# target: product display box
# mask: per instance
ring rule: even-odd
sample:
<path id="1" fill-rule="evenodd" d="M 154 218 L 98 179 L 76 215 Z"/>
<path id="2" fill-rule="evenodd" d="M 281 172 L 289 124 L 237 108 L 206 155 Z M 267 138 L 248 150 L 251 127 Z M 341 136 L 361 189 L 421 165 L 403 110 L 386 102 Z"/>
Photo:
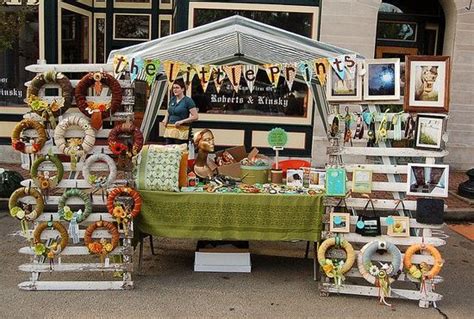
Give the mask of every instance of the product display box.
<path id="1" fill-rule="evenodd" d="M 240 161 L 245 158 L 249 158 L 250 159 L 256 156 L 259 152 L 258 148 L 253 148 L 250 153 L 247 153 L 245 146 L 237 146 L 220 151 L 216 152 L 216 158 L 222 156 L 222 153 L 227 152 L 235 159 L 235 163 L 218 166 L 215 163 L 214 166 L 219 174 L 228 176 L 236 178 L 240 178 L 241 176 Z M 258 157 L 266 158 L 263 156 L 258 154 Z"/>
<path id="2" fill-rule="evenodd" d="M 217 242 L 217 246 L 211 242 L 199 241 L 195 254 L 194 272 L 244 272 L 248 273 L 251 272 L 251 263 L 248 242 L 240 242 L 236 245 L 232 243 L 224 242 Z"/>

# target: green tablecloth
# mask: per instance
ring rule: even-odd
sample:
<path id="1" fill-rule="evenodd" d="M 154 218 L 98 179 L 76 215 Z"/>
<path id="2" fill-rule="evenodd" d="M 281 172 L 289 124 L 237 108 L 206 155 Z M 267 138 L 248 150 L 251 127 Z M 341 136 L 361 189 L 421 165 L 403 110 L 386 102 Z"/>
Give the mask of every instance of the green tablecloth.
<path id="1" fill-rule="evenodd" d="M 313 196 L 305 195 L 284 195 L 229 193 L 181 193 L 150 191 L 139 191 L 143 199 L 142 211 L 135 221 L 135 226 L 141 232 L 163 237 L 207 239 L 214 240 L 266 240 L 275 241 L 298 240 L 319 241 L 322 228 L 322 216 L 323 212 L 322 195 Z"/>

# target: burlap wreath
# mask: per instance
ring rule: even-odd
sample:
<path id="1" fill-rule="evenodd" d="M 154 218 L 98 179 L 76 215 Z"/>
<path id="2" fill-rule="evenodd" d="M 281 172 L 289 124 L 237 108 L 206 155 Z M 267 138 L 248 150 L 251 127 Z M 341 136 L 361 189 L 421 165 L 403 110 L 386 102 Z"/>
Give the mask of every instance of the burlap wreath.
<path id="1" fill-rule="evenodd" d="M 35 220 L 38 216 L 42 214 L 44 209 L 44 202 L 42 194 L 37 190 L 33 188 L 27 187 L 23 187 L 18 189 L 13 192 L 9 199 L 9 207 L 10 215 L 17 218 L 21 220 L 27 220 L 31 221 Z M 19 201 L 22 197 L 33 196 L 36 202 L 35 208 L 29 213 L 25 212 L 25 210 L 19 206 Z"/>
<path id="2" fill-rule="evenodd" d="M 24 119 L 16 125 L 12 133 L 11 137 L 12 147 L 16 150 L 26 154 L 30 154 L 39 152 L 43 147 L 47 139 L 46 131 L 44 127 L 40 122 L 30 119 Z M 26 129 L 32 129 L 36 130 L 38 135 L 36 138 L 32 138 L 33 142 L 32 145 L 27 145 L 22 140 L 21 133 Z"/>
<path id="3" fill-rule="evenodd" d="M 91 123 L 94 128 L 98 130 L 102 125 L 102 120 L 107 118 L 118 110 L 122 101 L 122 89 L 119 82 L 114 77 L 107 73 L 103 72 L 91 72 L 84 76 L 76 86 L 75 91 L 76 105 L 82 113 L 91 118 Z M 94 85 L 94 90 L 98 96 L 102 89 L 102 85 L 108 86 L 111 92 L 112 96 L 110 103 L 100 103 L 88 102 L 86 99 L 88 89 Z"/>
<path id="4" fill-rule="evenodd" d="M 37 187 L 41 189 L 47 189 L 56 187 L 63 177 L 64 172 L 64 168 L 62 163 L 58 157 L 54 155 L 48 155 L 38 157 L 33 163 L 31 167 L 30 172 L 32 179 Z M 55 166 L 57 171 L 57 175 L 52 178 L 43 173 L 43 175 L 39 177 L 38 170 L 41 163 L 46 161 L 51 161 Z"/>
<path id="5" fill-rule="evenodd" d="M 68 233 L 65 227 L 59 222 L 55 221 L 56 222 L 44 222 L 40 224 L 35 228 L 34 233 L 34 250 L 35 254 L 39 256 L 43 255 L 51 259 L 52 259 L 61 253 L 65 249 L 68 244 L 69 238 Z M 61 240 L 59 243 L 55 242 L 55 241 L 48 247 L 41 242 L 41 235 L 48 227 L 52 227 L 54 229 L 59 232 Z"/>
<path id="6" fill-rule="evenodd" d="M 88 121 L 78 116 L 69 116 L 61 121 L 57 126 L 54 132 L 54 138 L 55 144 L 58 148 L 61 153 L 71 156 L 72 155 L 79 157 L 81 157 L 88 153 L 93 147 L 95 143 L 95 133 Z M 85 135 L 81 142 L 81 138 L 72 139 L 68 142 L 66 142 L 65 133 L 72 126 L 78 126 L 84 131 Z"/>
<path id="7" fill-rule="evenodd" d="M 27 90 L 27 98 L 28 104 L 32 110 L 34 112 L 41 116 L 46 120 L 55 120 L 50 117 L 57 117 L 62 114 L 71 106 L 73 89 L 70 80 L 64 74 L 53 71 L 49 71 L 37 75 L 31 82 Z M 61 89 L 61 99 L 55 100 L 50 104 L 39 98 L 38 93 L 45 84 L 58 84 Z"/>

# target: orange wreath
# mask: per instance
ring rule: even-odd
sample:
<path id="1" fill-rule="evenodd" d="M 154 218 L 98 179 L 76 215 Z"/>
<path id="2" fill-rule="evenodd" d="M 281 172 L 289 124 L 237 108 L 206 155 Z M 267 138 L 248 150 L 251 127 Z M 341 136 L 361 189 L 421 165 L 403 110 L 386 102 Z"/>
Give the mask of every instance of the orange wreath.
<path id="1" fill-rule="evenodd" d="M 440 272 L 443 265 L 443 261 L 440 253 L 433 245 L 427 244 L 414 244 L 407 249 L 405 253 L 403 262 L 405 270 L 414 278 L 418 279 L 427 278 L 432 279 Z M 435 260 L 434 265 L 429 270 L 429 266 L 425 263 L 421 263 L 419 267 L 412 264 L 411 260 L 414 254 L 423 250 L 428 251 Z"/>
<path id="2" fill-rule="evenodd" d="M 93 254 L 104 256 L 114 250 L 118 245 L 120 237 L 120 234 L 117 227 L 113 223 L 101 220 L 89 225 L 85 231 L 84 236 L 84 242 L 90 253 Z M 111 240 L 110 242 L 103 238 L 99 240 L 93 240 L 92 237 L 94 231 L 99 228 L 105 228 L 111 235 Z"/>
<path id="3" fill-rule="evenodd" d="M 76 86 L 75 93 L 76 105 L 82 113 L 91 118 L 91 126 L 97 130 L 101 128 L 102 124 L 102 120 L 108 117 L 117 111 L 121 104 L 122 100 L 122 89 L 119 82 L 111 75 L 105 72 L 91 72 L 84 76 Z M 112 100 L 108 103 L 104 103 L 88 102 L 86 99 L 88 88 L 94 85 L 94 93 L 99 96 L 102 90 L 102 85 L 108 86 L 112 94 Z"/>
<path id="4" fill-rule="evenodd" d="M 130 157 L 137 155 L 143 147 L 144 139 L 142 132 L 136 126 L 131 123 L 126 122 L 116 125 L 110 132 L 108 138 L 108 143 L 109 147 L 114 154 L 119 155 L 124 151 L 126 151 Z M 133 137 L 133 143 L 132 150 L 129 150 L 127 146 L 120 141 L 119 136 L 122 134 L 131 134 Z"/>
<path id="5" fill-rule="evenodd" d="M 117 218 L 125 218 L 129 217 L 134 218 L 140 213 L 142 204 L 142 200 L 140 195 L 137 191 L 130 187 L 117 187 L 112 190 L 109 194 L 107 200 L 107 208 L 109 213 L 113 216 Z M 126 195 L 131 196 L 134 202 L 133 209 L 128 214 L 123 212 L 121 210 L 115 209 L 116 207 L 114 202 L 116 197 L 121 195 Z"/>

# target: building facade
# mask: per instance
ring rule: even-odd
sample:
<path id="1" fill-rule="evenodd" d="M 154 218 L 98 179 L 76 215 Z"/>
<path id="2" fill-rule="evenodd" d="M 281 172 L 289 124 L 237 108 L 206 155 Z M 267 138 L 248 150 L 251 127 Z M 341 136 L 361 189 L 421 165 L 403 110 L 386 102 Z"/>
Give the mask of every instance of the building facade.
<path id="1" fill-rule="evenodd" d="M 447 145 L 449 154 L 444 160 L 455 168 L 466 169 L 474 166 L 474 87 L 471 83 L 474 75 L 474 7 L 465 1 L 453 0 L 420 0 L 416 1 L 402 0 L 264 0 L 204 1 L 182 0 L 140 0 L 136 1 L 116 0 L 59 1 L 45 0 L 38 3 L 38 59 L 51 63 L 103 63 L 110 51 L 182 31 L 237 14 L 317 40 L 355 51 L 367 58 L 380 57 L 400 57 L 403 62 L 404 55 L 451 55 L 452 66 L 449 119 L 448 123 L 449 141 Z M 314 111 L 311 119 L 294 117 L 294 113 L 283 117 L 293 117 L 293 122 L 285 120 L 273 123 L 292 132 L 300 133 L 299 147 L 320 150 L 324 148 L 326 137 Z M 21 117 L 21 107 L 14 108 L 10 104 L 1 114 L 9 113 L 7 122 Z M 235 131 L 240 124 L 230 120 L 224 123 L 202 123 L 215 128 L 219 125 Z M 9 129 L 13 124 L 0 126 L 2 144 L 8 143 Z M 253 123 L 246 125 L 256 128 L 266 128 L 270 123 Z M 308 152 L 298 151 L 289 155 L 308 156 Z"/>

